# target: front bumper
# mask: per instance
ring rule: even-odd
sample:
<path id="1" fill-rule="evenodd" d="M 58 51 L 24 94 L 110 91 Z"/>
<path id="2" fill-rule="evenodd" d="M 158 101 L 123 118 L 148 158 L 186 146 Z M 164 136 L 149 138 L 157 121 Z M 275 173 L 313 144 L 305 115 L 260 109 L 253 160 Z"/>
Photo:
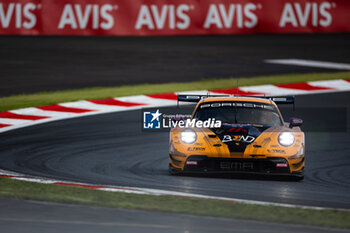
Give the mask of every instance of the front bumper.
<path id="1" fill-rule="evenodd" d="M 290 168 L 288 162 L 285 158 L 278 157 L 258 158 L 251 159 L 233 158 L 215 158 L 204 156 L 198 156 L 194 155 L 187 158 L 183 170 L 172 168 L 173 172 L 184 173 L 238 173 L 261 174 L 290 175 L 299 176 L 303 176 L 303 169 L 299 170 L 301 171 L 291 173 Z"/>

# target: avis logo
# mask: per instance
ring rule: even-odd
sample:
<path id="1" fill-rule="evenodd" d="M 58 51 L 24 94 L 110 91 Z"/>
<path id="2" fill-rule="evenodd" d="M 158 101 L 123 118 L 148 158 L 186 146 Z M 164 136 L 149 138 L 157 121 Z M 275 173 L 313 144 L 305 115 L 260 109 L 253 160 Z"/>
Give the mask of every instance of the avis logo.
<path id="1" fill-rule="evenodd" d="M 143 128 L 146 129 L 160 129 L 161 127 L 161 117 L 162 113 L 159 112 L 159 109 L 156 110 L 158 111 L 148 112 L 143 112 Z"/>

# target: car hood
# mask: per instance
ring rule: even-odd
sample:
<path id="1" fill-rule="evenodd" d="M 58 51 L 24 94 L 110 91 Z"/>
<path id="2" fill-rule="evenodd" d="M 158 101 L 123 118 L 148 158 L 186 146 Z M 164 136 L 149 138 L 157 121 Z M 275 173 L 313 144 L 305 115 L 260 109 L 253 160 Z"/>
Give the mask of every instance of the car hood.
<path id="1" fill-rule="evenodd" d="M 227 145 L 230 152 L 244 152 L 247 146 L 253 142 L 254 142 L 257 137 L 264 131 L 269 128 L 271 128 L 269 126 L 257 125 L 243 125 L 227 124 L 223 124 L 221 128 L 219 128 L 211 129 L 211 131 L 217 135 L 221 141 Z"/>

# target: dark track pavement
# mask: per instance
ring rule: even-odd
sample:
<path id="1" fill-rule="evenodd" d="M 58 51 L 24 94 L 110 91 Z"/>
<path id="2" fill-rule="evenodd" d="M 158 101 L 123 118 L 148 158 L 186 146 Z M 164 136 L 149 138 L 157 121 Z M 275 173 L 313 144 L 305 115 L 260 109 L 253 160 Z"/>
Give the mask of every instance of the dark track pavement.
<path id="1" fill-rule="evenodd" d="M 297 232 L 302 233 L 325 233 L 348 232 L 350 231 L 325 228 L 303 226 L 299 225 L 281 224 L 260 222 L 254 221 L 225 219 L 221 218 L 192 216 L 159 212 L 152 212 L 93 207 L 74 205 L 60 204 L 32 201 L 28 201 L 5 199 L 0 199 L 0 220 L 1 232 L 12 233 L 24 232 L 29 233 L 60 233 L 64 232 L 85 233 L 94 233 L 98 232 L 105 233 L 114 232 L 143 233 L 147 232 L 158 233 L 222 233 L 226 232 L 239 233 L 278 233 L 282 232 L 287 233 Z"/>
<path id="2" fill-rule="evenodd" d="M 1 75 L 0 96 L 6 96 L 16 94 L 100 86 L 115 86 L 146 83 L 160 83 L 193 81 L 205 78 L 248 77 L 260 75 L 268 75 L 288 73 L 333 72 L 340 70 L 271 64 L 267 64 L 262 61 L 268 59 L 290 58 L 309 59 L 335 62 L 350 63 L 350 34 L 305 34 L 303 35 L 252 35 L 212 36 L 156 37 L 36 37 L 0 36 L 0 65 Z"/>
<path id="3" fill-rule="evenodd" d="M 350 150 L 349 141 L 350 135 L 349 124 L 343 123 L 343 131 L 326 132 L 314 131 L 306 132 L 306 178 L 301 182 L 253 178 L 217 177 L 179 177 L 169 176 L 167 171 L 168 159 L 168 141 L 169 134 L 165 132 L 141 132 L 141 111 L 130 111 L 92 116 L 47 123 L 0 134 L 0 168 L 27 174 L 89 183 L 162 189 L 226 197 L 304 205 L 343 208 L 350 209 L 350 167 L 349 158 Z M 337 107 L 347 108 L 347 119 L 350 123 L 349 104 L 346 100 L 350 99 L 350 92 L 329 94 L 297 96 L 297 109 L 303 107 L 312 109 L 318 106 L 324 108 L 324 116 L 333 114 L 335 120 L 338 112 L 332 112 L 332 108 Z M 318 121 L 324 117 L 317 111 L 310 111 L 308 118 Z M 304 125 L 305 129 L 312 124 L 312 120 L 308 120 Z"/>

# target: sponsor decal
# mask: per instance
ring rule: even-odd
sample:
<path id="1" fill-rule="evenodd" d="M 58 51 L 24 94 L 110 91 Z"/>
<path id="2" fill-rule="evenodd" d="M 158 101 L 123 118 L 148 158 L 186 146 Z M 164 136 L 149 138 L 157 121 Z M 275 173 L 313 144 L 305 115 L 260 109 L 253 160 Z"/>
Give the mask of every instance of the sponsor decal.
<path id="1" fill-rule="evenodd" d="M 63 9 L 58 26 L 58 29 L 63 29 L 67 28 L 72 29 L 78 29 L 82 30 L 87 29 L 93 29 L 108 30 L 112 29 L 115 23 L 114 16 L 115 11 L 118 9 L 118 5 L 104 4 L 87 4 L 84 6 L 81 4 L 66 4 Z"/>
<path id="2" fill-rule="evenodd" d="M 285 154 L 286 153 L 285 150 L 281 149 L 267 149 L 267 152 L 272 153 L 276 153 Z"/>
<path id="3" fill-rule="evenodd" d="M 279 24 L 279 27 L 283 28 L 287 26 L 291 26 L 296 28 L 301 27 L 316 27 L 320 26 L 323 27 L 327 27 L 331 25 L 333 18 L 330 10 L 336 7 L 335 3 L 327 2 L 319 2 L 313 1 L 315 2 L 307 2 L 304 4 L 297 2 L 292 3 L 290 2 L 285 3 L 282 12 Z"/>
<path id="4" fill-rule="evenodd" d="M 206 149 L 203 147 L 188 147 L 187 151 L 203 151 Z"/>
<path id="5" fill-rule="evenodd" d="M 223 142 L 229 142 L 234 141 L 239 142 L 244 141 L 242 142 L 250 143 L 254 141 L 255 139 L 256 138 L 251 136 L 235 135 L 224 135 L 222 141 Z"/>
<path id="6" fill-rule="evenodd" d="M 6 29 L 11 28 L 21 29 L 25 30 L 32 29 L 37 25 L 38 18 L 37 13 L 42 8 L 42 4 L 37 4 L 33 2 L 26 2 L 20 3 L 20 1 L 15 1 L 7 4 L 0 2 L 0 28 Z"/>
<path id="7" fill-rule="evenodd" d="M 137 18 L 135 26 L 136 30 L 144 29 L 151 30 L 177 29 L 182 30 L 188 29 L 190 25 L 191 19 L 188 14 L 195 9 L 193 5 L 183 4 L 176 5 L 170 4 L 163 4 L 162 6 L 158 6 L 155 4 L 151 5 L 143 4 L 140 8 Z"/>
<path id="8" fill-rule="evenodd" d="M 226 34 L 278 33 L 333 32 L 350 32 L 349 19 L 350 1 L 342 0 L 323 1 L 317 0 L 269 0 L 248 2 L 243 0 L 235 0 L 219 1 L 211 0 L 202 2 L 194 0 L 180 1 L 147 0 L 135 1 L 131 5 L 129 0 L 101 0 L 97 1 L 75 0 L 54 1 L 34 0 L 8 0 L 0 2 L 0 34 L 31 35 L 138 35 L 175 35 Z"/>
<path id="9" fill-rule="evenodd" d="M 253 103 L 229 102 L 225 102 L 219 103 L 221 102 L 214 102 L 216 103 L 207 104 L 203 104 L 199 107 L 202 109 L 202 108 L 206 108 L 213 107 L 211 108 L 224 107 L 237 107 L 254 108 L 259 108 L 264 109 L 273 110 L 273 106 L 266 104 Z"/>
<path id="10" fill-rule="evenodd" d="M 276 167 L 281 167 L 285 168 L 288 167 L 288 163 L 276 163 Z"/>
<path id="11" fill-rule="evenodd" d="M 186 161 L 186 165 L 198 165 L 198 161 Z"/>
<path id="12" fill-rule="evenodd" d="M 258 18 L 256 14 L 256 10 L 262 8 L 261 4 L 246 3 L 248 4 L 230 4 L 225 6 L 224 4 L 210 4 L 208 12 L 205 21 L 203 28 L 210 28 L 212 27 L 229 29 L 233 27 L 240 28 L 252 28 L 256 26 L 258 22 Z"/>
<path id="13" fill-rule="evenodd" d="M 226 169 L 241 170 L 252 169 L 254 168 L 254 164 L 250 162 L 221 162 L 220 164 L 220 168 L 222 169 Z"/>

